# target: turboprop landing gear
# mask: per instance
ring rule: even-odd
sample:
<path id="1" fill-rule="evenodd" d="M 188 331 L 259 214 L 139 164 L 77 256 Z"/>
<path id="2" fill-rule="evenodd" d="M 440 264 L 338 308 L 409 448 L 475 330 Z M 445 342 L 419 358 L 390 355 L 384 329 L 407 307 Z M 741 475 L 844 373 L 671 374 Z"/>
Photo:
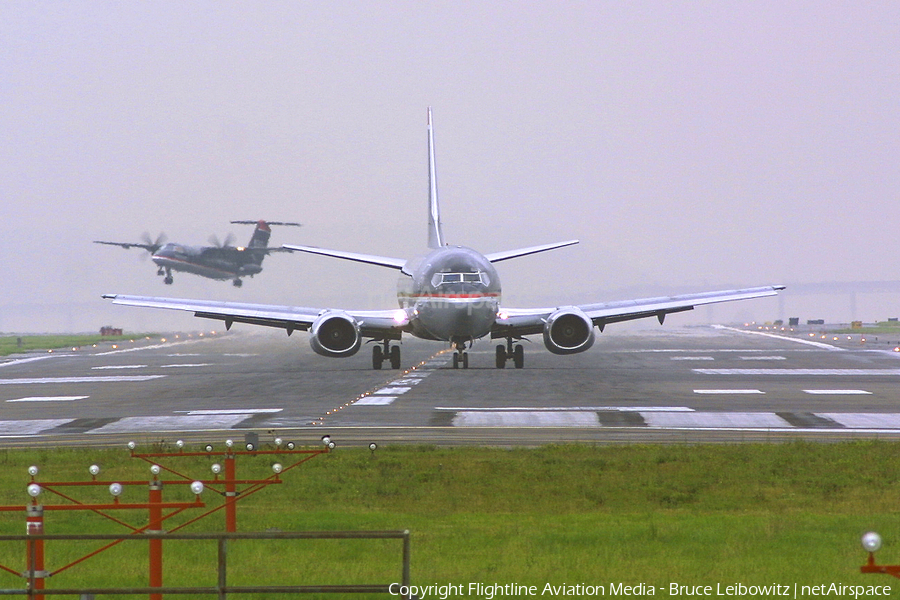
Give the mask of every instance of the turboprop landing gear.
<path id="1" fill-rule="evenodd" d="M 240 288 L 242 285 L 242 280 L 239 278 L 235 278 L 233 281 L 233 286 L 236 287 Z"/>
<path id="2" fill-rule="evenodd" d="M 453 357 L 453 369 L 459 369 L 461 364 L 463 369 L 468 369 L 469 365 L 468 354 L 465 350 L 466 346 L 465 341 L 454 341 L 455 351 Z"/>
<path id="3" fill-rule="evenodd" d="M 496 348 L 496 366 L 499 370 L 505 368 L 507 360 L 512 359 L 514 364 L 515 368 L 520 369 L 524 367 L 524 347 L 520 344 L 513 346 L 513 339 L 508 337 L 506 347 L 499 345 Z"/>
<path id="4" fill-rule="evenodd" d="M 174 282 L 170 269 L 166 268 L 163 270 L 162 266 L 158 271 L 158 275 L 162 275 L 165 274 L 164 281 L 165 285 L 170 285 Z"/>
<path id="5" fill-rule="evenodd" d="M 373 357 L 373 369 L 378 370 L 382 368 L 383 362 L 390 361 L 391 368 L 395 370 L 400 369 L 401 359 L 401 355 L 399 346 L 390 346 L 388 340 L 384 340 L 383 345 L 375 345 L 373 348 L 372 359 Z"/>

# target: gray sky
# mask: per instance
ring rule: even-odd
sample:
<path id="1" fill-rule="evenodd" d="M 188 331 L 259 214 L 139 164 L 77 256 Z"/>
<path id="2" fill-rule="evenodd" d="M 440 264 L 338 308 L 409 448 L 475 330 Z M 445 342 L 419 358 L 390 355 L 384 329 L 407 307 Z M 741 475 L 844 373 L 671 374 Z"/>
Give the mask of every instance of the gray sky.
<path id="1" fill-rule="evenodd" d="M 401 257 L 424 251 L 427 189 L 425 107 L 434 109 L 438 177 L 446 238 L 488 252 L 578 237 L 580 246 L 499 264 L 507 306 L 533 306 L 765 284 L 897 280 L 896 240 L 900 145 L 900 3 L 814 2 L 506 2 L 7 2 L 0 3 L 0 165 L 3 196 L 0 243 L 6 269 L 0 299 L 0 332 L 94 330 L 105 323 L 135 329 L 205 325 L 188 316 L 110 306 L 98 296 L 110 292 L 360 308 L 393 308 L 396 272 L 319 257 L 276 254 L 241 288 L 181 273 L 166 287 L 140 251 L 95 245 L 90 240 L 138 241 L 144 231 L 188 244 L 205 244 L 210 234 L 248 240 L 252 228 L 228 224 L 233 219 L 297 220 L 304 228 L 274 230 L 272 243 L 302 243 Z M 851 318 L 847 300 L 789 294 L 782 299 L 725 305 L 677 319 Z M 853 316 L 871 321 L 900 314 L 892 295 L 858 295 Z"/>

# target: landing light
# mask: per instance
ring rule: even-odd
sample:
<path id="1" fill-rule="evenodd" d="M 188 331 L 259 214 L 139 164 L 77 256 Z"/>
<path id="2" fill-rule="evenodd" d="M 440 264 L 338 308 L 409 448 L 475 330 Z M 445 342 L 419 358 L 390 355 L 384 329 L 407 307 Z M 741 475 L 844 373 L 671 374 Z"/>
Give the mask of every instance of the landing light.
<path id="1" fill-rule="evenodd" d="M 397 309 L 393 315 L 393 319 L 396 323 L 401 324 L 407 321 L 407 316 L 406 311 L 402 309 Z"/>
<path id="2" fill-rule="evenodd" d="M 508 313 L 504 311 L 499 311 L 497 317 L 500 320 L 506 320 L 510 317 Z"/>

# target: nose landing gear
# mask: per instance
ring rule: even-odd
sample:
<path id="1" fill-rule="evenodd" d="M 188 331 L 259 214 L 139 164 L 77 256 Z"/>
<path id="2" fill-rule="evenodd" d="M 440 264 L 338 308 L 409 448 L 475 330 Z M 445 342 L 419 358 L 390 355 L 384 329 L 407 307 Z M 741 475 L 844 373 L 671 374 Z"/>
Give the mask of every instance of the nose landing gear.
<path id="1" fill-rule="evenodd" d="M 466 351 L 466 341 L 453 341 L 455 351 L 453 357 L 453 369 L 459 369 L 461 364 L 463 369 L 468 369 L 469 365 L 468 354 Z"/>

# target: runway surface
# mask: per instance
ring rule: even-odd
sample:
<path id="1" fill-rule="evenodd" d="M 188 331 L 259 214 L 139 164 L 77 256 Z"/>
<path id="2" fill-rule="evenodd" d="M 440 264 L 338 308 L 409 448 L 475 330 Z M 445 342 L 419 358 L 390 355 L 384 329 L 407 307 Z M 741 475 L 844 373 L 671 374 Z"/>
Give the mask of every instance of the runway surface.
<path id="1" fill-rule="evenodd" d="M 526 345 L 525 369 L 495 369 L 493 345 L 482 340 L 470 352 L 470 369 L 456 371 L 441 344 L 404 339 L 402 371 L 373 371 L 368 346 L 351 359 L 327 359 L 313 354 L 303 333 L 289 338 L 276 332 L 253 330 L 222 335 L 149 341 L 7 357 L 0 362 L 0 447 L 54 444 L 101 445 L 177 440 L 219 443 L 229 438 L 242 442 L 248 433 L 257 434 L 263 444 L 278 437 L 310 445 L 327 433 L 339 444 L 408 443 L 522 445 L 576 441 L 601 443 L 624 442 L 777 441 L 801 437 L 832 440 L 859 437 L 900 438 L 900 355 L 887 340 L 863 343 L 859 336 L 827 336 L 715 327 L 667 327 L 651 330 L 606 332 L 589 352 L 570 356 L 550 355 L 539 341 Z"/>

